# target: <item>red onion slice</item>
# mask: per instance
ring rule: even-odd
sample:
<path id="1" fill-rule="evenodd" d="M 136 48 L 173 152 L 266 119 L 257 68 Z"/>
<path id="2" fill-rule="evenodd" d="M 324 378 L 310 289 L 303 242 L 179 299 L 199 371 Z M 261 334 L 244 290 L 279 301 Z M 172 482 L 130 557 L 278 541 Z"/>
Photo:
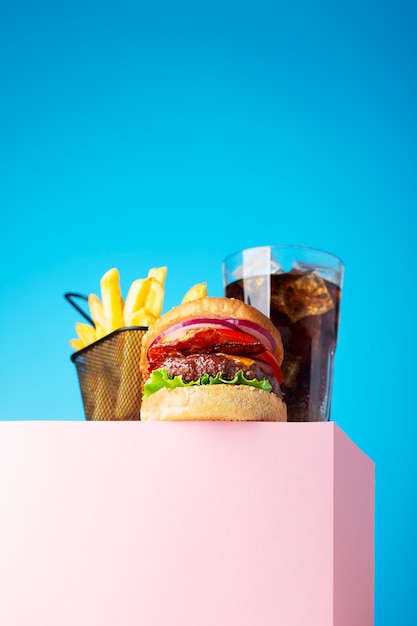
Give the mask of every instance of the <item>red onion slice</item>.
<path id="1" fill-rule="evenodd" d="M 271 375 L 275 376 L 274 370 L 272 366 L 270 364 L 263 360 L 258 358 L 252 357 L 254 361 L 262 370 Z"/>
<path id="2" fill-rule="evenodd" d="M 162 332 L 152 343 L 150 347 L 168 335 L 170 335 L 170 340 L 181 336 L 181 331 L 185 328 L 189 329 L 210 328 L 225 328 L 231 330 L 238 330 L 247 334 L 255 338 L 263 344 L 272 354 L 276 348 L 276 342 L 270 333 L 258 324 L 250 321 L 231 318 L 224 319 L 208 318 L 195 318 L 197 319 L 188 320 L 174 325 Z"/>
<path id="3" fill-rule="evenodd" d="M 275 376 L 275 377 L 280 385 L 282 382 L 282 371 L 277 360 L 276 359 L 273 354 L 268 351 L 259 356 L 254 359 L 257 364 L 265 371 Z"/>
<path id="4" fill-rule="evenodd" d="M 170 335 L 178 332 L 178 337 L 182 334 L 179 332 L 186 328 L 187 330 L 203 328 L 220 328 L 218 329 L 226 328 L 230 330 L 236 330 L 236 326 L 228 321 L 220 319 L 218 320 L 211 318 L 198 318 L 181 322 L 170 327 L 161 333 L 152 343 L 150 347 L 168 335 Z"/>

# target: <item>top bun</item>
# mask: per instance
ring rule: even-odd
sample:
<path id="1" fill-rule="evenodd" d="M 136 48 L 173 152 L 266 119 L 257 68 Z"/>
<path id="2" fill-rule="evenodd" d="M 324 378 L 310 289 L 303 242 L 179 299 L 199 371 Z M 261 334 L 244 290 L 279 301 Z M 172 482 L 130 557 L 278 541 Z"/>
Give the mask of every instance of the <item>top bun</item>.
<path id="1" fill-rule="evenodd" d="M 269 332 L 276 342 L 276 348 L 273 354 L 281 366 L 284 354 L 281 336 L 279 332 L 268 317 L 255 308 L 237 299 L 222 297 L 204 297 L 187 302 L 175 307 L 158 319 L 149 329 L 143 338 L 142 347 L 141 367 L 142 371 L 146 371 L 147 367 L 147 353 L 150 346 L 155 339 L 163 332 L 172 326 L 177 323 L 194 319 L 200 317 L 205 317 L 213 319 L 223 319 L 230 318 L 254 322 Z"/>

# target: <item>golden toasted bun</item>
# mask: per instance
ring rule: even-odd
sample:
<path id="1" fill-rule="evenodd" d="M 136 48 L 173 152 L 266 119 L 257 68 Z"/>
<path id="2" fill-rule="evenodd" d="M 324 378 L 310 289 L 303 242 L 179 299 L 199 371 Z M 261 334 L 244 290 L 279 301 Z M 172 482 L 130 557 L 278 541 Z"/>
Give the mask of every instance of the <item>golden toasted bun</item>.
<path id="1" fill-rule="evenodd" d="M 142 400 L 141 413 L 141 421 L 147 421 L 203 420 L 222 421 L 287 421 L 287 411 L 285 403 L 274 394 L 251 386 L 219 384 L 211 386 L 200 386 L 182 387 L 171 389 L 163 388 Z"/>
<path id="2" fill-rule="evenodd" d="M 268 317 L 267 317 L 255 308 L 237 299 L 216 297 L 206 297 L 190 301 L 175 307 L 158 319 L 149 329 L 143 338 L 142 344 L 141 371 L 147 373 L 147 353 L 148 349 L 154 340 L 163 332 L 175 324 L 199 317 L 205 317 L 215 319 L 223 319 L 230 318 L 251 321 L 261 326 L 271 334 L 276 343 L 276 347 L 274 355 L 280 365 L 282 364 L 284 354 L 281 336 L 279 332 Z"/>

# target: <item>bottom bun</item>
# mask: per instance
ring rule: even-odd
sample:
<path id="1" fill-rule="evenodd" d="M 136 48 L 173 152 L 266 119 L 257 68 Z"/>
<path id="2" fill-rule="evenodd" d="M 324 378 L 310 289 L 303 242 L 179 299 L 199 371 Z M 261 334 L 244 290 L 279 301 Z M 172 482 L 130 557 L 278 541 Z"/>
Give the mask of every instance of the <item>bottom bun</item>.
<path id="1" fill-rule="evenodd" d="M 141 420 L 147 421 L 202 420 L 229 421 L 287 421 L 287 411 L 285 403 L 274 394 L 251 386 L 218 384 L 220 385 L 182 387 L 173 389 L 163 388 L 142 400 L 141 413 Z"/>

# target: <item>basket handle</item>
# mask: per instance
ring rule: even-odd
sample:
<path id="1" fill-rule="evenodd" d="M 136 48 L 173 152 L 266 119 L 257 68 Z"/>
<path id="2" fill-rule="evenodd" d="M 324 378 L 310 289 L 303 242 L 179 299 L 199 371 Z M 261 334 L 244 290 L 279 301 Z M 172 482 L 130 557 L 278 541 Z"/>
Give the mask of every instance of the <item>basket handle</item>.
<path id="1" fill-rule="evenodd" d="M 78 298 L 85 301 L 88 301 L 88 297 L 84 295 L 77 293 L 72 292 L 68 292 L 64 294 L 64 298 L 87 320 L 92 326 L 96 326 L 91 318 L 73 299 Z"/>

